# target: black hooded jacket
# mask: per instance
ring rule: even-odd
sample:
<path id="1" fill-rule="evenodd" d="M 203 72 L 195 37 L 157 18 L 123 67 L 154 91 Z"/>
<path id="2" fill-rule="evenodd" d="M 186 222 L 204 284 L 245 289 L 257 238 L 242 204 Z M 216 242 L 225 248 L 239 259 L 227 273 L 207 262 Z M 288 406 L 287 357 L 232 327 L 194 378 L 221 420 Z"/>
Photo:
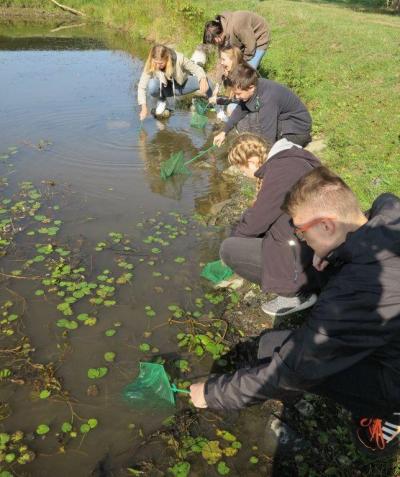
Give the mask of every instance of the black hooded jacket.
<path id="1" fill-rule="evenodd" d="M 348 234 L 346 241 L 327 256 L 332 273 L 307 321 L 301 328 L 285 334 L 281 345 L 274 350 L 271 361 L 253 368 L 239 370 L 233 374 L 213 377 L 206 382 L 205 395 L 208 406 L 215 409 L 236 409 L 268 399 L 283 399 L 294 392 L 309 390 L 336 374 L 364 360 L 372 360 L 380 366 L 386 387 L 382 391 L 390 405 L 400 405 L 400 199 L 391 194 L 383 194 L 375 200 L 368 216 L 368 222 L 354 232 Z M 268 333 L 260 340 L 259 357 L 265 356 L 265 350 L 268 346 Z"/>

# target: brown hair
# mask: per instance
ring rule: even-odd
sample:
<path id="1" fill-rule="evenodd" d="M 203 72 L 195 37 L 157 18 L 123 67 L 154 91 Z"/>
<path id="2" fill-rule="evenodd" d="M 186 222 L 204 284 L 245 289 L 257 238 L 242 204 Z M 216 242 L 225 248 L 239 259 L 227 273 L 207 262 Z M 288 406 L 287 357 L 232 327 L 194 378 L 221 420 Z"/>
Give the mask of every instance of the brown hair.
<path id="1" fill-rule="evenodd" d="M 251 133 L 243 133 L 234 140 L 228 154 L 228 160 L 231 165 L 244 166 L 248 165 L 248 162 L 251 157 L 255 156 L 259 158 L 259 167 L 267 160 L 268 153 L 271 149 L 271 145 L 261 137 Z M 262 181 L 258 179 L 257 188 L 257 192 L 260 190 Z"/>
<path id="2" fill-rule="evenodd" d="M 169 48 L 164 45 L 158 44 L 153 46 L 150 51 L 144 67 L 145 72 L 148 74 L 152 74 L 156 71 L 153 60 L 160 61 L 166 61 L 166 66 L 164 72 L 167 79 L 172 79 L 174 70 L 174 66 L 172 57 L 174 52 Z"/>
<path id="3" fill-rule="evenodd" d="M 233 69 L 229 75 L 229 81 L 231 86 L 239 89 L 246 90 L 253 86 L 257 86 L 258 76 L 257 71 L 253 68 L 247 63 L 241 62 Z"/>
<path id="4" fill-rule="evenodd" d="M 358 200 L 350 188 L 340 177 L 324 166 L 320 166 L 305 174 L 293 187 L 286 196 L 282 208 L 282 210 L 292 216 L 295 214 L 297 209 L 305 205 L 319 213 L 327 214 L 332 213 L 343 219 L 357 216 L 362 212 Z"/>

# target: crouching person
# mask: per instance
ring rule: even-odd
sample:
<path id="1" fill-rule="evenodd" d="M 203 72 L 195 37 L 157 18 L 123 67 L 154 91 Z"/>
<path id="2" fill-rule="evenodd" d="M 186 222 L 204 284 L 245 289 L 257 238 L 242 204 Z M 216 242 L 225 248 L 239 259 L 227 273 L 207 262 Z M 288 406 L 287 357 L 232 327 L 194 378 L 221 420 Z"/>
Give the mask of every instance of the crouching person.
<path id="1" fill-rule="evenodd" d="M 242 216 L 239 222 L 233 227 L 231 236 L 223 241 L 220 248 L 220 258 L 240 276 L 259 285 L 265 293 L 276 293 L 278 297 L 262 305 L 263 311 L 273 316 L 282 316 L 305 309 L 313 305 L 317 298 L 314 292 L 318 287 L 316 270 L 312 266 L 313 251 L 305 243 L 298 240 L 293 234 L 294 230 L 288 215 L 281 210 L 286 194 L 301 177 L 315 167 L 320 166 L 320 161 L 312 154 L 286 139 L 282 139 L 271 146 L 259 136 L 249 133 L 244 133 L 236 138 L 230 150 L 228 157 L 230 163 L 237 166 L 247 176 L 258 180 L 258 192 L 255 202 Z"/>
<path id="2" fill-rule="evenodd" d="M 270 398 L 284 400 L 306 391 L 331 398 L 351 411 L 356 422 L 355 429 L 360 446 L 374 455 L 382 455 L 397 447 L 400 430 L 400 276 L 400 199 L 391 194 L 383 194 L 376 199 L 367 215 L 363 214 L 355 196 L 346 184 L 337 176 L 324 167 L 319 167 L 306 174 L 294 187 L 285 200 L 284 209 L 292 218 L 297 236 L 308 243 L 315 253 L 314 262 L 317 269 L 330 268 L 330 277 L 305 324 L 301 328 L 291 331 L 277 331 L 262 335 L 258 349 L 259 365 L 253 368 L 241 369 L 232 374 L 212 377 L 205 383 L 196 383 L 191 386 L 191 399 L 196 406 L 217 409 L 238 409 Z"/>

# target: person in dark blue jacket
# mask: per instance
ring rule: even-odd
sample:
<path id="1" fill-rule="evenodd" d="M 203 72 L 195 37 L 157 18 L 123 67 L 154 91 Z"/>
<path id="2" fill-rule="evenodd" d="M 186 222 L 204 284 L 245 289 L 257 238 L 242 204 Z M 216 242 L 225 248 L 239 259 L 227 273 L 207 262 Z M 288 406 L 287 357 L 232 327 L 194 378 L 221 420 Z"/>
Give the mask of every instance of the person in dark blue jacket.
<path id="1" fill-rule="evenodd" d="M 356 430 L 360 445 L 366 450 L 376 455 L 397 447 L 400 433 L 400 199 L 391 193 L 382 194 L 375 200 L 369 212 L 364 216 L 354 194 L 340 178 L 324 167 L 317 167 L 301 178 L 286 197 L 283 208 L 291 216 L 296 235 L 314 250 L 314 267 L 329 274 L 329 278 L 307 320 L 300 329 L 267 332 L 261 336 L 258 349 L 259 364 L 251 368 L 240 369 L 232 374 L 211 377 L 206 383 L 191 384 L 191 399 L 196 406 L 217 409 L 238 409 L 270 398 L 283 400 L 299 396 L 306 391 L 331 398 L 349 410 L 358 423 Z"/>

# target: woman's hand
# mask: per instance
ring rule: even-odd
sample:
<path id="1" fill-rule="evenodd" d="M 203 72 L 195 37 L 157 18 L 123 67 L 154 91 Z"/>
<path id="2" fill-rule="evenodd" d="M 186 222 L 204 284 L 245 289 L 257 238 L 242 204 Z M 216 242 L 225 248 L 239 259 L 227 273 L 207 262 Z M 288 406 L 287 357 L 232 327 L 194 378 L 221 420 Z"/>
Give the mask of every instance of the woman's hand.
<path id="1" fill-rule="evenodd" d="M 226 135 L 226 133 L 222 131 L 214 137 L 213 144 L 217 146 L 218 147 L 220 147 L 223 143 L 225 139 Z"/>
<path id="2" fill-rule="evenodd" d="M 203 77 L 199 82 L 199 90 L 202 95 L 206 95 L 207 92 L 209 88 L 208 82 L 206 77 Z"/>
<path id="3" fill-rule="evenodd" d="M 195 407 L 200 408 L 206 408 L 208 407 L 205 399 L 204 393 L 205 383 L 203 382 L 198 382 L 200 383 L 195 383 L 190 386 L 190 397 Z"/>
<path id="4" fill-rule="evenodd" d="M 314 253 L 313 260 L 313 264 L 314 268 L 318 271 L 322 271 L 326 268 L 329 263 L 329 262 L 321 258 Z"/>
<path id="5" fill-rule="evenodd" d="M 147 117 L 148 113 L 148 109 L 146 104 L 143 104 L 141 108 L 140 115 L 139 114 L 140 120 L 141 121 L 142 121 Z"/>
<path id="6" fill-rule="evenodd" d="M 217 96 L 212 96 L 208 99 L 208 103 L 211 104 L 216 105 L 217 103 Z"/>

